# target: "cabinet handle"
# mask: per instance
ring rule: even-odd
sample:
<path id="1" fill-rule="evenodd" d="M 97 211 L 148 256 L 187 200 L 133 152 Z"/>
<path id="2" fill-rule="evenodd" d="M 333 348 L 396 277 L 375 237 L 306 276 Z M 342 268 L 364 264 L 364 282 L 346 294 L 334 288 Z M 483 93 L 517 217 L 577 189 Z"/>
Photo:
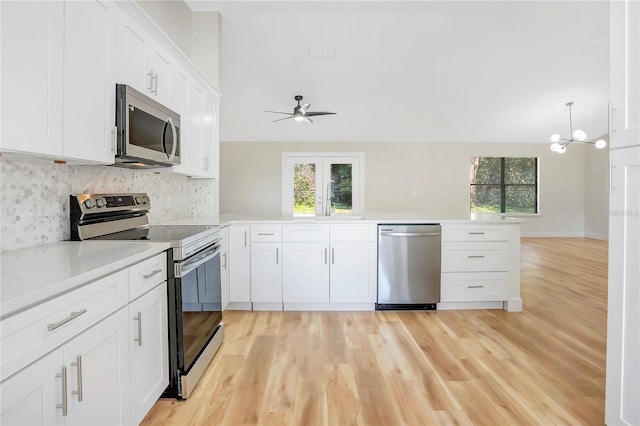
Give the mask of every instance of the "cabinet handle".
<path id="1" fill-rule="evenodd" d="M 81 355 L 77 355 L 76 362 L 72 362 L 70 366 L 77 366 L 78 371 L 77 372 L 77 391 L 72 391 L 72 394 L 78 396 L 78 402 L 82 402 L 83 400 L 83 389 L 82 382 L 83 384 L 82 373 L 82 359 Z"/>
<path id="2" fill-rule="evenodd" d="M 71 312 L 71 314 L 66 318 L 56 323 L 50 324 L 47 325 L 47 329 L 48 331 L 52 331 L 69 322 L 87 312 L 86 308 L 81 310 L 75 312 Z"/>
<path id="3" fill-rule="evenodd" d="M 67 388 L 67 366 L 63 366 L 61 374 L 56 374 L 55 377 L 62 379 L 62 404 L 56 404 L 55 408 L 62 408 L 62 416 L 67 416 L 68 414 Z"/>
<path id="4" fill-rule="evenodd" d="M 152 91 L 153 94 L 157 95 L 158 93 L 158 73 L 155 73 L 151 80 L 153 80 L 155 84 L 154 83 L 154 88 Z"/>
<path id="5" fill-rule="evenodd" d="M 470 232 L 467 234 L 472 235 L 483 235 L 486 233 L 484 232 Z"/>
<path id="6" fill-rule="evenodd" d="M 245 229 L 244 234 L 244 247 L 247 247 L 247 232 Z"/>
<path id="7" fill-rule="evenodd" d="M 141 312 L 138 312 L 136 317 L 133 318 L 134 321 L 137 321 L 138 335 L 138 337 L 133 339 L 134 342 L 138 342 L 138 346 L 142 346 L 142 323 Z"/>
<path id="8" fill-rule="evenodd" d="M 475 288 L 484 288 L 484 285 L 469 285 L 466 287 L 471 289 Z"/>
<path id="9" fill-rule="evenodd" d="M 468 258 L 483 258 L 486 256 L 482 255 L 469 255 Z"/>
<path id="10" fill-rule="evenodd" d="M 152 271 L 150 274 L 144 275 L 143 276 L 143 277 L 145 280 L 150 278 L 158 274 L 163 271 L 160 269 Z"/>
<path id="11" fill-rule="evenodd" d="M 328 250 L 326 247 L 324 250 L 324 261 L 325 265 L 327 264 Z"/>
<path id="12" fill-rule="evenodd" d="M 147 88 L 152 94 L 153 92 L 153 70 L 151 69 L 149 73 L 146 74 L 149 76 L 149 87 Z"/>
<path id="13" fill-rule="evenodd" d="M 222 267 L 225 269 L 227 269 L 227 254 L 226 252 L 222 254 L 222 255 L 224 259 L 224 263 Z"/>
<path id="14" fill-rule="evenodd" d="M 257 233 L 257 235 L 262 236 L 274 236 L 274 233 L 272 232 L 270 233 Z"/>
<path id="15" fill-rule="evenodd" d="M 331 250 L 331 264 L 335 264 L 335 250 L 333 247 Z"/>
<path id="16" fill-rule="evenodd" d="M 276 248 L 276 264 L 279 264 L 279 248 Z"/>

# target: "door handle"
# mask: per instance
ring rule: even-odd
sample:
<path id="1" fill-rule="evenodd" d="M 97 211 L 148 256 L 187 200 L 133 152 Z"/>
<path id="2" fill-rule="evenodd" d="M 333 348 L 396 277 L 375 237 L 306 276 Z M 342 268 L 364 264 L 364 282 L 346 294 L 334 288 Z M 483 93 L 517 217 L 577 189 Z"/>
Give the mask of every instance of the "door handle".
<path id="1" fill-rule="evenodd" d="M 61 374 L 56 374 L 55 377 L 62 379 L 62 404 L 56 404 L 55 408 L 62 408 L 62 416 L 67 416 L 68 414 L 67 386 L 67 367 L 63 365 Z"/>
<path id="2" fill-rule="evenodd" d="M 83 388 L 82 383 L 83 385 L 82 372 L 82 358 L 79 354 L 76 358 L 76 362 L 72 362 L 70 366 L 76 366 L 78 370 L 77 373 L 77 391 L 72 391 L 72 394 L 78 396 L 78 402 L 83 402 Z"/>

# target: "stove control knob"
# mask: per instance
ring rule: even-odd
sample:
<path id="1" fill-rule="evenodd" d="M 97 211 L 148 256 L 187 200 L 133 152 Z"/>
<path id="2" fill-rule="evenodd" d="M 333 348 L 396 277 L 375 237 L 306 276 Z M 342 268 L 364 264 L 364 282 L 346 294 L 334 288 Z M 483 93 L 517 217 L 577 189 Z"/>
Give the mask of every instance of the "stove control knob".
<path id="1" fill-rule="evenodd" d="M 96 204 L 98 208 L 104 207 L 106 204 L 106 200 L 104 198 L 100 198 L 96 200 Z"/>
<path id="2" fill-rule="evenodd" d="M 139 196 L 135 198 L 136 205 L 137 204 L 143 204 L 143 197 L 141 196 Z"/>
<path id="3" fill-rule="evenodd" d="M 91 209 L 91 208 L 95 207 L 95 203 L 94 200 L 89 198 L 90 199 L 85 200 L 83 204 L 87 209 Z"/>

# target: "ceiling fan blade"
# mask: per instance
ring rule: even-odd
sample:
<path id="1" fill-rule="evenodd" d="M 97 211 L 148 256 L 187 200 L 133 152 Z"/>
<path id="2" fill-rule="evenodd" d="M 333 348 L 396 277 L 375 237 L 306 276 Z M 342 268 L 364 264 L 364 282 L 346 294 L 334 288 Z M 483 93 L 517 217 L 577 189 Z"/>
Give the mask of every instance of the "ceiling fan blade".
<path id="1" fill-rule="evenodd" d="M 304 115 L 307 116 L 311 116 L 328 115 L 334 115 L 338 113 L 330 112 L 308 112 Z"/>
<path id="2" fill-rule="evenodd" d="M 285 112 L 273 111 L 269 111 L 265 110 L 264 112 L 273 113 L 283 114 L 290 115 L 294 115 L 291 113 Z"/>
<path id="3" fill-rule="evenodd" d="M 304 114 L 306 114 L 307 110 L 309 109 L 310 105 L 311 104 L 307 103 L 303 105 L 302 105 L 299 110 Z"/>
<path id="4" fill-rule="evenodd" d="M 281 121 L 284 120 L 294 118 L 294 116 L 292 115 L 288 116 L 290 117 L 280 118 L 282 119 L 273 120 L 273 122 Z"/>
<path id="5" fill-rule="evenodd" d="M 303 120 L 304 122 L 309 123 L 313 123 L 313 119 L 312 121 L 309 117 L 305 116 L 304 115 Z"/>

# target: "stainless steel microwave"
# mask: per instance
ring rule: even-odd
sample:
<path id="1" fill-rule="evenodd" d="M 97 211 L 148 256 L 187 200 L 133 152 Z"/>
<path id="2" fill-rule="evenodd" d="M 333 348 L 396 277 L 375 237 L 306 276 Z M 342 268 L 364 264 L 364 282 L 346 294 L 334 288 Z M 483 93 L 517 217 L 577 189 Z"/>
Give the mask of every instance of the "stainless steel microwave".
<path id="1" fill-rule="evenodd" d="M 127 85 L 116 84 L 116 115 L 117 149 L 115 161 L 115 166 L 131 168 L 149 168 L 168 167 L 180 164 L 180 139 L 180 115 Z"/>

